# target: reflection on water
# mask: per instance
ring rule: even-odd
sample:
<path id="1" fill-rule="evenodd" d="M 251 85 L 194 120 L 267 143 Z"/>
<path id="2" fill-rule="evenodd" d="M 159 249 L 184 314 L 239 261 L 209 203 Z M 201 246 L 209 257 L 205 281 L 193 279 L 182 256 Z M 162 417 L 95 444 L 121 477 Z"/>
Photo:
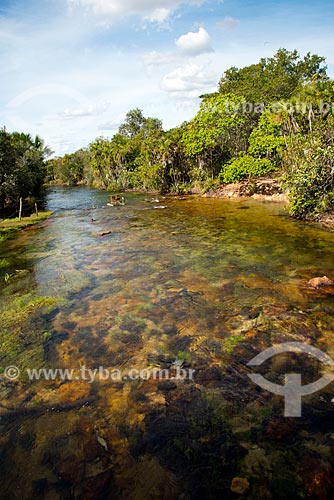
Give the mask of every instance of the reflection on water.
<path id="1" fill-rule="evenodd" d="M 55 188 L 50 191 L 48 205 L 55 215 L 40 227 L 24 231 L 17 240 L 4 243 L 1 257 L 8 261 L 8 267 L 2 269 L 2 298 L 1 367 L 13 364 L 21 369 L 45 367 L 79 369 L 84 366 L 93 369 L 169 368 L 178 365 L 196 370 L 194 381 L 125 380 L 121 381 L 29 381 L 25 375 L 17 381 L 2 380 L 0 409 L 2 490 L 0 498 L 166 499 L 275 498 L 333 498 L 334 425 L 330 386 L 321 393 L 303 400 L 303 419 L 283 418 L 283 399 L 256 388 L 248 377 L 247 362 L 257 353 L 276 342 L 295 341 L 311 343 L 333 356 L 333 325 L 334 297 L 309 291 L 304 285 L 311 277 L 327 275 L 334 278 L 334 233 L 288 219 L 281 204 L 170 197 L 153 202 L 143 195 L 126 195 L 126 207 L 107 207 L 108 194 L 84 188 Z M 309 359 L 291 355 L 273 358 L 263 369 L 268 379 L 281 381 L 283 373 L 303 372 L 304 384 L 319 378 L 322 368 Z M 5 283 L 5 272 L 12 277 Z"/>

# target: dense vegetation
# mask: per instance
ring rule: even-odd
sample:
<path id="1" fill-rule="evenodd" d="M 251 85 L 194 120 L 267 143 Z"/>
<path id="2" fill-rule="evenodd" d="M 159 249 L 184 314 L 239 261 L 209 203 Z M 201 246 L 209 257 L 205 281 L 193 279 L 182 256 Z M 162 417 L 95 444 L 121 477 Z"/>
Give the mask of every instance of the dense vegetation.
<path id="1" fill-rule="evenodd" d="M 220 81 L 218 92 L 203 96 L 199 111 L 193 119 L 172 130 L 164 131 L 160 119 L 144 117 L 140 109 L 131 110 L 115 135 L 110 139 L 102 137 L 97 139 L 86 149 L 50 161 L 48 165 L 49 181 L 71 184 L 83 183 L 111 190 L 140 189 L 179 193 L 200 188 L 205 190 L 216 186 L 220 183 L 236 182 L 258 176 L 280 176 L 289 196 L 291 214 L 299 218 L 333 209 L 334 202 L 333 189 L 334 185 L 333 144 L 333 111 L 334 83 L 327 76 L 324 58 L 309 53 L 302 59 L 296 51 L 281 49 L 271 58 L 261 59 L 259 63 L 240 69 L 233 67 L 226 71 Z"/>
<path id="2" fill-rule="evenodd" d="M 0 130 L 0 213 L 4 214 L 11 213 L 17 213 L 19 205 L 19 199 L 22 198 L 32 204 L 35 199 L 39 196 L 45 180 L 46 170 L 45 160 L 50 155 L 50 150 L 46 147 L 41 139 L 37 135 L 34 140 L 29 134 L 20 133 L 16 132 L 10 133 L 4 128 Z"/>

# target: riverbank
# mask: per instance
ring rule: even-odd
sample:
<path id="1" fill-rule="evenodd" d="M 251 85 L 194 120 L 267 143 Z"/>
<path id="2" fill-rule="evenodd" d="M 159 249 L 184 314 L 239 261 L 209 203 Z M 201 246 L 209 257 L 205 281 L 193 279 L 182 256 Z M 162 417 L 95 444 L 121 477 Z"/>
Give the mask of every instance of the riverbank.
<path id="1" fill-rule="evenodd" d="M 309 217 L 305 220 L 308 222 L 314 223 L 323 227 L 327 229 L 334 230 L 334 212 L 326 212 L 326 213 L 315 215 L 317 216 L 311 217 L 313 218 Z"/>
<path id="2" fill-rule="evenodd" d="M 215 189 L 210 190 L 203 194 L 204 197 L 228 198 L 238 198 L 251 197 L 254 199 L 272 201 L 284 202 L 288 203 L 288 199 L 286 193 L 284 193 L 278 179 L 265 177 L 254 178 L 235 183 L 222 185 Z"/>
<path id="3" fill-rule="evenodd" d="M 42 211 L 38 213 L 38 217 L 35 213 L 28 217 L 22 217 L 21 220 L 19 218 L 9 219 L 5 219 L 0 221 L 0 240 L 3 241 L 9 238 L 14 236 L 18 231 L 28 227 L 36 224 L 46 219 L 52 215 L 53 211 Z"/>

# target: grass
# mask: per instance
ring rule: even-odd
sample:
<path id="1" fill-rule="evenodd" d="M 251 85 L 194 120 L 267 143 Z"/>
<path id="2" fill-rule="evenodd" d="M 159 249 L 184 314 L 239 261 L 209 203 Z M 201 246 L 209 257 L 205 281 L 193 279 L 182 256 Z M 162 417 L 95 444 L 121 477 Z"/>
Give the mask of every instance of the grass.
<path id="1" fill-rule="evenodd" d="M 29 217 L 22 217 L 21 221 L 19 218 L 7 219 L 0 221 L 0 243 L 11 237 L 15 236 L 16 232 L 20 230 L 33 225 L 48 218 L 53 213 L 50 211 L 41 211 L 37 217 L 36 214 L 33 214 Z"/>

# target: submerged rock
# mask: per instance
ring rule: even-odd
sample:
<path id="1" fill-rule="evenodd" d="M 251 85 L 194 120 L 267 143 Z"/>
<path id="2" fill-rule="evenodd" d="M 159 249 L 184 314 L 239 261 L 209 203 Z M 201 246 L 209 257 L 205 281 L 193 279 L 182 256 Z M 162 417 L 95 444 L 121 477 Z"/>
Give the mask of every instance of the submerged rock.
<path id="1" fill-rule="evenodd" d="M 169 391 L 173 390 L 177 388 L 177 386 L 174 381 L 167 380 L 158 383 L 158 389 L 162 391 Z"/>
<path id="2" fill-rule="evenodd" d="M 308 286 L 314 288 L 319 288 L 326 287 L 330 286 L 330 287 L 334 286 L 334 282 L 326 276 L 322 276 L 324 277 L 317 277 L 312 279 L 308 281 Z"/>
<path id="3" fill-rule="evenodd" d="M 231 490 L 234 494 L 235 493 L 242 495 L 245 494 L 248 490 L 250 485 L 248 480 L 244 478 L 236 477 L 234 478 L 233 479 L 231 485 Z"/>
<path id="4" fill-rule="evenodd" d="M 322 276 L 324 277 L 317 277 L 312 279 L 307 282 L 306 288 L 307 288 L 311 291 L 317 292 L 322 295 L 326 294 L 327 295 L 334 295 L 334 282 L 326 276 Z"/>

